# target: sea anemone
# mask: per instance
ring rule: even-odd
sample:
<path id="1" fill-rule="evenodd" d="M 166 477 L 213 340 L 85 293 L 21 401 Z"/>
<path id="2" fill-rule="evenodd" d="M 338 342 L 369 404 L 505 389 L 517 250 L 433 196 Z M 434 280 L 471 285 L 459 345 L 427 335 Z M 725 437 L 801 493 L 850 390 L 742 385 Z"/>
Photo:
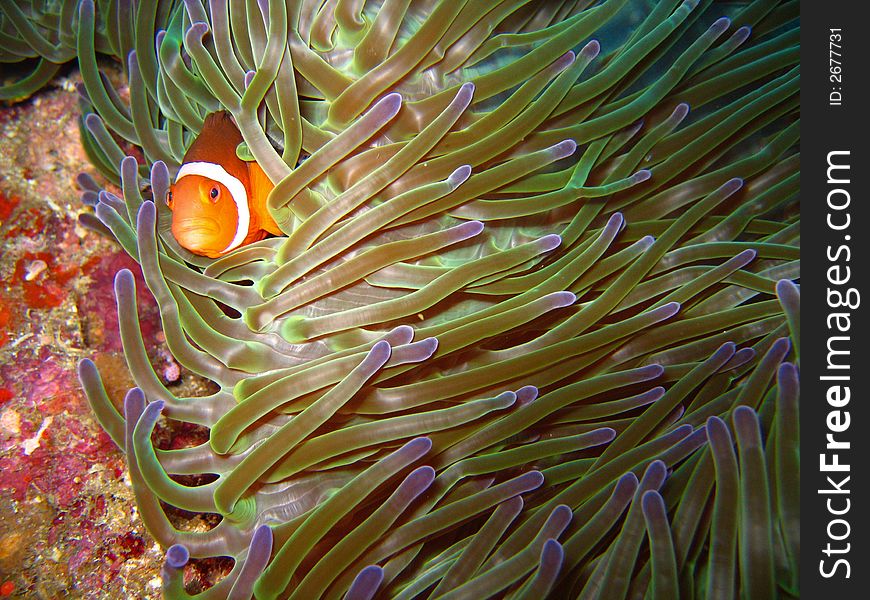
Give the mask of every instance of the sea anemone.
<path id="1" fill-rule="evenodd" d="M 181 572 L 190 558 L 233 557 L 233 571 L 203 595 L 238 598 L 504 597 L 659 598 L 769 598 L 798 596 L 798 354 L 799 274 L 797 1 L 515 1 L 305 0 L 297 2 L 82 0 L 75 11 L 75 48 L 82 76 L 83 141 L 96 167 L 123 187 L 120 198 L 83 175 L 84 200 L 96 209 L 81 222 L 113 237 L 139 264 L 159 307 L 167 344 L 178 363 L 217 385 L 210 397 L 178 398 L 152 370 L 139 328 L 134 277 L 121 270 L 115 282 L 122 343 L 135 387 L 117 412 L 92 361 L 81 362 L 80 378 L 100 423 L 126 455 L 141 518 L 166 553 L 163 577 L 167 597 L 186 597 Z M 211 260 L 185 252 L 172 236 L 165 198 L 171 178 L 208 112 L 229 110 L 244 137 L 238 156 L 258 162 L 276 186 L 267 200 L 283 233 Z M 208 428 L 208 443 L 184 449 L 155 449 L 151 435 L 161 417 Z M 129 101 L 98 71 L 98 39 L 126 61 Z M 162 504 L 221 517 L 209 532 L 178 531 L 168 520 Z M 34 42 L 14 9 L 0 30 L 19 44 Z M 59 48 L 71 42 L 61 23 Z"/>

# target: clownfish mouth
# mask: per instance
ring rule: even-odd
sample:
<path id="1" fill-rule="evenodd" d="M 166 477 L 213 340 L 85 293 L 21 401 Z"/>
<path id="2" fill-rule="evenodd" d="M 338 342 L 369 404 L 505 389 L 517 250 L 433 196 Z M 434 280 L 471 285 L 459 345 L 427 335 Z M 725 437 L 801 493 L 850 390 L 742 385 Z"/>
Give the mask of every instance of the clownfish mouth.
<path id="1" fill-rule="evenodd" d="M 219 223 L 212 218 L 190 218 L 173 221 L 172 230 L 173 235 L 182 247 L 194 253 L 211 257 L 219 256 L 225 244 L 220 244 L 218 240 L 221 229 Z"/>
<path id="2" fill-rule="evenodd" d="M 213 219 L 205 217 L 198 217 L 196 218 L 189 218 L 173 222 L 173 229 L 181 234 L 217 235 L 220 231 L 220 225 Z"/>

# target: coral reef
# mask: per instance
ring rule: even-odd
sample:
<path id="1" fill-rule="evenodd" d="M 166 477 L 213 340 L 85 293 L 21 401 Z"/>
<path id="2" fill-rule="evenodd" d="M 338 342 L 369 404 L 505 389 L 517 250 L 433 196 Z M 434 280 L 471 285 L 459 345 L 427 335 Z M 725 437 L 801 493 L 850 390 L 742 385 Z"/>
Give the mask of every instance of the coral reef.
<path id="1" fill-rule="evenodd" d="M 76 173 L 92 169 L 81 147 L 77 122 L 77 101 L 71 73 L 27 103 L 0 108 L 0 278 L 5 283 L 0 291 L 0 597 L 129 597 L 158 598 L 160 593 L 159 566 L 163 554 L 137 517 L 122 455 L 97 423 L 77 380 L 77 361 L 93 356 L 106 376 L 106 385 L 113 395 L 122 395 L 133 383 L 128 375 L 117 334 L 117 319 L 113 312 L 113 276 L 120 268 L 137 268 L 136 263 L 113 243 L 77 225 L 77 215 L 83 210 L 74 187 Z M 143 283 L 140 302 L 145 340 L 155 350 L 160 349 L 158 309 Z M 190 376 L 179 387 L 194 389 Z"/>
<path id="2" fill-rule="evenodd" d="M 120 337 L 134 386 L 118 412 L 92 360 L 78 368 L 88 399 L 108 435 L 125 452 L 141 519 L 166 553 L 162 575 L 166 597 L 187 596 L 182 573 L 192 558 L 232 557 L 232 569 L 204 595 L 236 598 L 507 597 L 734 597 L 768 598 L 797 596 L 799 275 L 797 2 L 785 1 L 539 2 L 359 1 L 250 2 L 245 0 L 104 2 L 80 1 L 74 19 L 58 24 L 55 45 L 21 24 L 27 15 L 7 10 L 2 47 L 32 48 L 36 70 L 73 39 L 82 76 L 82 142 L 95 167 L 122 186 L 118 195 L 83 175 L 84 226 L 111 235 L 139 264 L 159 311 L 167 346 L 180 365 L 216 384 L 212 394 L 193 397 L 174 393 L 149 363 L 133 271 L 121 270 L 115 279 Z M 285 235 L 256 242 L 213 261 L 185 252 L 171 235 L 165 197 L 172 177 L 208 112 L 230 111 L 244 136 L 237 155 L 257 162 L 275 184 L 268 208 Z M 160 418 L 204 427 L 206 442 L 165 450 L 152 442 Z M 209 531 L 180 530 L 168 518 L 165 505 L 218 517 Z M 123 61 L 130 88 L 119 90 L 98 69 L 97 52 L 106 47 Z"/>

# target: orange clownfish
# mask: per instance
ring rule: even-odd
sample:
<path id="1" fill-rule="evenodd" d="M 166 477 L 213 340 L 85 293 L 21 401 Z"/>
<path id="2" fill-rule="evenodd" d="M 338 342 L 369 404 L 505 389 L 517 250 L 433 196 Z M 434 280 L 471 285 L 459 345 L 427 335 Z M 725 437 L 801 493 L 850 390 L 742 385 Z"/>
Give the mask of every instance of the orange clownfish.
<path id="1" fill-rule="evenodd" d="M 184 156 L 182 164 L 168 193 L 166 202 L 172 213 L 172 234 L 181 246 L 195 254 L 215 258 L 219 257 L 239 247 L 262 239 L 269 233 L 279 235 L 281 231 L 267 210 L 266 198 L 274 186 L 256 162 L 245 162 L 236 156 L 236 147 L 244 140 L 228 112 L 223 111 L 207 115 L 201 132 Z"/>

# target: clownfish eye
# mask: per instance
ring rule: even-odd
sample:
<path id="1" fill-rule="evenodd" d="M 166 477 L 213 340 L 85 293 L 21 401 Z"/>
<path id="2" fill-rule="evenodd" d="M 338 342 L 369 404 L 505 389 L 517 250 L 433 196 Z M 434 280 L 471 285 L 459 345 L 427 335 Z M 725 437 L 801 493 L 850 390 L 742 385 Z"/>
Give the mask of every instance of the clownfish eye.
<path id="1" fill-rule="evenodd" d="M 210 197 L 214 203 L 215 202 L 216 202 L 219 197 L 220 193 L 219 189 L 216 187 L 212 187 L 210 191 Z"/>
<path id="2" fill-rule="evenodd" d="M 169 191 L 166 198 L 166 205 L 171 209 L 173 206 L 173 196 L 172 191 Z"/>

